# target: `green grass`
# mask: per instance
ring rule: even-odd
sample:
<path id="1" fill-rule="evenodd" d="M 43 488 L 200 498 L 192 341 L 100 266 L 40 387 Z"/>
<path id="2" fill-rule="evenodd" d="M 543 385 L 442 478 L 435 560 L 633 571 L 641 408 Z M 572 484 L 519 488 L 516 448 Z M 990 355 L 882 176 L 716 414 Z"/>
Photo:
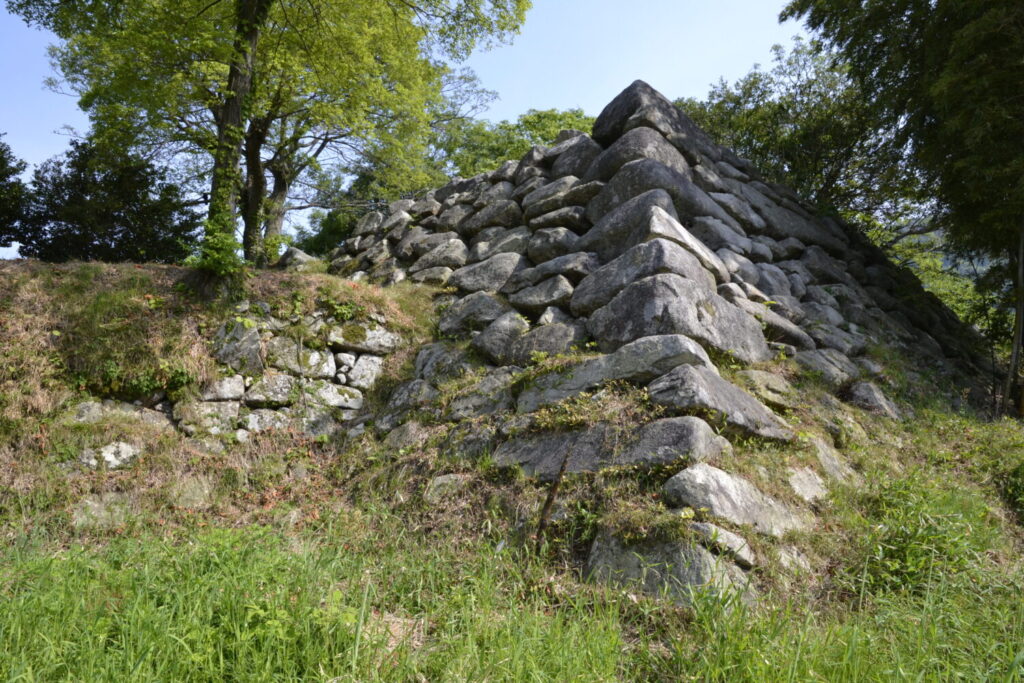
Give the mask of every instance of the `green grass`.
<path id="1" fill-rule="evenodd" d="M 518 552 L 497 552 L 489 543 L 430 543 L 401 531 L 401 519 L 379 516 L 375 533 L 365 533 L 365 519 L 329 524 L 300 540 L 259 528 L 205 531 L 169 539 L 152 534 L 114 540 L 104 547 L 49 553 L 33 547 L 12 547 L 3 553 L 0 585 L 0 677 L 22 681 L 237 680 L 539 681 L 680 680 L 759 681 L 1021 680 L 1024 670 L 1024 607 L 1021 582 L 976 572 L 938 578 L 921 594 L 900 591 L 863 596 L 854 610 L 836 603 L 821 611 L 794 603 L 749 610 L 708 600 L 687 612 L 652 600 L 577 584 L 574 577 Z"/>

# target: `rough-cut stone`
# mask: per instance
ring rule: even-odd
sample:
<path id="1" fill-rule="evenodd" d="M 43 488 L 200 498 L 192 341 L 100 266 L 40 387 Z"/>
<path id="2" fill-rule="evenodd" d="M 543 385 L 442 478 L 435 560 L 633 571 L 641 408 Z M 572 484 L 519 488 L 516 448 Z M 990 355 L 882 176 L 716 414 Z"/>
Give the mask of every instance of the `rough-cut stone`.
<path id="1" fill-rule="evenodd" d="M 491 322 L 512 309 L 504 300 L 493 294 L 485 292 L 476 292 L 459 300 L 453 304 L 442 314 L 439 324 L 440 333 L 447 335 L 464 334 L 470 331 L 481 329 Z"/>
<path id="2" fill-rule="evenodd" d="M 530 312 L 539 312 L 549 306 L 559 306 L 568 305 L 573 293 L 573 285 L 563 276 L 557 275 L 513 294 L 509 298 L 510 303 L 519 309 Z"/>
<path id="3" fill-rule="evenodd" d="M 525 414 L 538 408 L 595 388 L 606 382 L 620 380 L 644 383 L 662 375 L 683 364 L 701 365 L 711 372 L 717 372 L 703 348 L 693 340 L 682 335 L 662 335 L 642 338 L 621 347 L 612 353 L 588 360 L 563 372 L 547 374 L 539 378 L 519 395 L 518 411 Z"/>
<path id="4" fill-rule="evenodd" d="M 490 228 L 480 232 L 469 251 L 468 262 L 473 263 L 485 260 L 495 255 L 506 253 L 523 254 L 527 252 L 527 248 L 532 234 L 529 228 L 524 225 L 510 230 L 502 228 L 493 228 L 496 232 L 490 235 L 485 235 L 486 239 L 478 239 Z"/>
<path id="5" fill-rule="evenodd" d="M 200 393 L 200 399 L 204 401 L 215 401 L 240 400 L 245 392 L 245 385 L 244 378 L 240 375 L 234 375 L 215 380 L 206 385 Z"/>
<path id="6" fill-rule="evenodd" d="M 730 275 L 725 265 L 718 256 L 697 239 L 670 214 L 659 207 L 654 207 L 648 226 L 648 239 L 661 238 L 671 241 L 681 246 L 695 256 L 702 266 L 712 274 L 718 283 L 725 283 L 730 281 Z"/>
<path id="7" fill-rule="evenodd" d="M 760 278 L 760 272 L 756 265 L 747 258 L 728 249 L 721 249 L 717 254 L 728 271 L 735 279 L 752 285 L 756 285 Z"/>
<path id="8" fill-rule="evenodd" d="M 746 230 L 758 234 L 763 233 L 767 227 L 764 219 L 755 212 L 749 204 L 730 193 L 711 192 L 710 196 L 741 224 Z"/>
<path id="9" fill-rule="evenodd" d="M 226 434 L 233 431 L 238 418 L 240 406 L 239 402 L 229 401 L 210 402 L 192 401 L 183 401 L 176 404 L 174 408 L 174 417 L 180 429 L 190 436 L 200 432 L 204 432 L 214 435 Z"/>
<path id="10" fill-rule="evenodd" d="M 649 222 L 651 209 L 658 206 L 673 216 L 675 212 L 670 195 L 662 189 L 654 189 L 629 199 L 613 210 L 600 216 L 593 227 L 577 243 L 577 250 L 595 253 L 604 260 L 610 260 L 621 254 L 627 247 L 622 246 L 639 230 L 643 230 Z"/>
<path id="11" fill-rule="evenodd" d="M 701 544 L 716 554 L 730 556 L 741 568 L 750 569 L 756 565 L 756 558 L 748 543 L 744 538 L 717 525 L 705 522 L 694 522 L 689 526 Z"/>
<path id="12" fill-rule="evenodd" d="M 885 395 L 877 385 L 871 382 L 858 382 L 849 388 L 846 399 L 849 403 L 869 411 L 878 413 L 888 418 L 896 420 L 900 419 L 900 412 L 894 403 L 889 399 Z"/>
<path id="13" fill-rule="evenodd" d="M 363 404 L 363 397 L 361 391 L 348 386 L 341 386 L 321 380 L 309 380 L 303 389 L 307 402 L 311 404 L 349 410 L 359 410 Z"/>
<path id="14" fill-rule="evenodd" d="M 513 363 L 519 365 L 526 365 L 533 361 L 537 354 L 551 356 L 569 352 L 574 346 L 585 340 L 586 335 L 585 328 L 579 324 L 556 323 L 542 324 L 516 339 L 512 344 L 509 350 L 509 360 Z"/>
<path id="15" fill-rule="evenodd" d="M 472 237 L 486 227 L 495 226 L 510 228 L 523 224 L 523 216 L 522 211 L 518 203 L 511 199 L 493 202 L 472 216 L 458 224 L 457 231 L 464 236 Z"/>
<path id="16" fill-rule="evenodd" d="M 698 414 L 714 425 L 731 432 L 778 441 L 791 441 L 796 437 L 786 424 L 767 408 L 753 397 L 706 368 L 698 366 L 683 365 L 650 383 L 648 391 L 653 402 L 683 413 Z"/>
<path id="17" fill-rule="evenodd" d="M 579 234 L 585 231 L 590 227 L 590 223 L 586 217 L 586 211 L 583 207 L 575 206 L 568 206 L 546 213 L 530 219 L 527 223 L 532 230 L 537 230 L 552 227 L 565 227 Z"/>
<path id="18" fill-rule="evenodd" d="M 657 131 L 647 127 L 639 127 L 625 133 L 598 156 L 582 178 L 585 183 L 594 180 L 609 181 L 622 166 L 629 162 L 640 159 L 653 159 L 682 174 L 689 175 L 690 169 L 682 154 Z"/>
<path id="19" fill-rule="evenodd" d="M 484 261 L 463 267 L 455 271 L 448 280 L 448 284 L 467 292 L 486 291 L 497 291 L 501 289 L 512 274 L 525 265 L 525 257 L 515 253 L 498 253 Z"/>
<path id="20" fill-rule="evenodd" d="M 273 367 L 299 376 L 315 378 L 332 378 L 337 373 L 332 352 L 310 349 L 287 337 L 278 336 L 271 339 L 267 346 L 268 363 Z"/>
<path id="21" fill-rule="evenodd" d="M 71 513 L 71 524 L 76 529 L 85 529 L 89 528 L 104 529 L 112 529 L 127 524 L 131 511 L 131 503 L 128 494 L 112 492 L 108 493 L 88 495 L 76 504 Z"/>
<path id="22" fill-rule="evenodd" d="M 360 236 L 371 233 L 376 232 L 384 221 L 384 217 L 382 213 L 375 211 L 371 211 L 361 217 L 357 222 L 352 233 L 353 236 Z"/>
<path id="23" fill-rule="evenodd" d="M 259 408 L 274 408 L 288 406 L 296 401 L 300 390 L 297 380 L 289 374 L 268 373 L 250 387 L 244 397 L 246 405 Z"/>
<path id="24" fill-rule="evenodd" d="M 525 217 L 529 219 L 563 207 L 561 199 L 569 189 L 579 182 L 577 177 L 567 176 L 553 181 L 539 187 L 523 197 L 522 202 Z"/>
<path id="25" fill-rule="evenodd" d="M 214 356 L 218 362 L 244 374 L 251 375 L 259 374 L 264 367 L 260 334 L 255 324 L 245 318 L 229 320 L 220 327 L 215 337 Z"/>
<path id="26" fill-rule="evenodd" d="M 389 331 L 375 322 L 350 322 L 330 329 L 328 333 L 328 344 L 336 351 L 351 351 L 359 353 L 368 353 L 376 355 L 386 355 L 396 350 L 401 343 L 401 337 Z"/>
<path id="27" fill-rule="evenodd" d="M 335 359 L 336 369 L 339 375 L 342 375 L 350 371 L 354 365 L 357 359 L 356 354 L 344 352 L 335 353 Z M 343 378 L 340 382 L 344 383 Z"/>
<path id="28" fill-rule="evenodd" d="M 805 467 L 790 470 L 788 481 L 792 489 L 799 497 L 808 502 L 813 503 L 817 502 L 827 497 L 828 491 L 821 477 L 811 469 Z"/>
<path id="29" fill-rule="evenodd" d="M 308 254 L 293 246 L 289 246 L 277 261 L 277 266 L 286 270 L 296 272 L 303 272 L 320 269 L 322 262 L 318 259 Z"/>
<path id="30" fill-rule="evenodd" d="M 367 354 L 363 354 L 358 359 L 353 366 L 347 373 L 347 385 L 361 390 L 370 389 L 383 370 L 384 362 L 384 357 Z"/>
<path id="31" fill-rule="evenodd" d="M 437 227 L 441 231 L 455 231 L 461 223 L 474 214 L 475 210 L 471 205 L 463 204 L 457 204 L 447 209 L 439 216 Z"/>
<path id="32" fill-rule="evenodd" d="M 433 267 L 417 271 L 408 277 L 414 283 L 442 286 L 446 285 L 454 271 L 448 267 Z"/>
<path id="33" fill-rule="evenodd" d="M 737 253 L 749 253 L 752 247 L 752 240 L 719 220 L 708 216 L 701 216 L 693 219 L 688 223 L 690 232 L 708 248 L 716 251 L 723 248 L 729 249 Z"/>
<path id="34" fill-rule="evenodd" d="M 419 409 L 424 409 L 435 401 L 439 395 L 437 390 L 424 380 L 416 379 L 401 385 L 392 393 L 382 414 L 376 421 L 376 425 L 381 432 L 389 432 L 403 422 L 410 412 Z"/>
<path id="35" fill-rule="evenodd" d="M 518 312 L 509 312 L 499 317 L 492 322 L 471 341 L 471 346 L 493 362 L 503 365 L 512 362 L 512 345 L 520 337 L 529 331 L 529 323 Z"/>
<path id="36" fill-rule="evenodd" d="M 587 170 L 593 161 L 602 152 L 602 147 L 586 135 L 580 135 L 558 145 L 550 151 L 558 154 L 557 158 L 552 166 L 552 176 L 556 178 L 571 176 L 581 177 Z"/>
<path id="37" fill-rule="evenodd" d="M 472 367 L 465 352 L 458 348 L 453 348 L 442 342 L 438 342 L 422 347 L 416 356 L 415 365 L 415 376 L 434 384 L 450 379 L 459 377 Z"/>
<path id="38" fill-rule="evenodd" d="M 757 398 L 770 407 L 783 410 L 795 408 L 797 404 L 794 388 L 781 376 L 774 373 L 758 370 L 742 370 L 737 374 L 751 393 Z"/>
<path id="39" fill-rule="evenodd" d="M 601 190 L 604 186 L 604 183 L 599 181 L 593 181 L 585 183 L 580 183 L 576 185 L 565 194 L 564 199 L 565 206 L 586 206 Z"/>
<path id="40" fill-rule="evenodd" d="M 423 496 L 424 502 L 430 505 L 443 505 L 468 487 L 473 479 L 469 474 L 452 473 L 432 478 L 424 489 Z"/>
<path id="41" fill-rule="evenodd" d="M 637 80 L 621 92 L 604 108 L 595 121 L 592 134 L 595 141 L 603 145 L 608 145 L 620 138 L 626 129 L 627 121 L 638 111 L 647 107 L 655 107 L 661 109 L 667 118 L 674 123 L 678 122 L 679 117 L 673 104 L 659 92 L 643 81 Z"/>
<path id="42" fill-rule="evenodd" d="M 839 388 L 859 375 L 859 371 L 856 365 L 840 352 L 829 348 L 810 351 L 802 351 L 796 354 L 794 359 L 805 371 L 818 376 L 830 387 L 834 389 Z"/>
<path id="43" fill-rule="evenodd" d="M 104 466 L 109 469 L 114 469 L 125 466 L 130 463 L 141 454 L 141 449 L 135 445 L 120 441 L 115 441 L 100 448 L 84 450 L 80 459 L 83 464 L 94 469 Z"/>
<path id="44" fill-rule="evenodd" d="M 645 425 L 637 432 L 637 440 L 628 446 L 613 460 L 616 466 L 636 466 L 651 467 L 687 463 L 702 462 L 710 459 L 731 455 L 732 447 L 726 439 L 720 436 L 704 421 L 696 417 L 686 416 L 656 420 Z"/>
<path id="45" fill-rule="evenodd" d="M 749 525 L 759 532 L 780 538 L 789 531 L 810 529 L 810 519 L 763 493 L 746 480 L 704 463 L 698 463 L 687 468 L 667 481 L 664 488 L 665 499 L 668 504 L 708 510 L 710 514 L 738 525 Z"/>
<path id="46" fill-rule="evenodd" d="M 671 196 L 678 218 L 687 221 L 700 216 L 708 216 L 716 218 L 739 232 L 743 229 L 729 214 L 686 176 L 655 160 L 643 159 L 625 164 L 615 176 L 587 206 L 587 214 L 592 222 L 630 199 L 653 189 L 663 189 Z"/>
<path id="47" fill-rule="evenodd" d="M 556 477 L 562 465 L 563 459 L 567 457 L 566 473 L 595 472 L 604 468 L 612 461 L 617 438 L 614 430 L 607 424 L 599 423 L 580 430 L 527 435 L 516 437 L 501 444 L 494 451 L 493 458 L 496 465 L 500 467 L 520 466 L 526 474 L 542 481 L 550 481 Z"/>
<path id="48" fill-rule="evenodd" d="M 626 287 L 606 305 L 594 312 L 588 321 L 588 332 L 605 349 L 612 349 L 624 343 L 647 336 L 663 334 L 685 334 L 721 352 L 730 354 L 742 362 L 751 363 L 769 360 L 771 355 L 758 322 L 735 306 L 696 283 L 674 274 L 660 274 L 639 280 Z"/>
<path id="49" fill-rule="evenodd" d="M 675 273 L 713 290 L 714 280 L 692 254 L 673 242 L 663 239 L 654 239 L 631 248 L 623 254 L 581 280 L 573 293 L 570 308 L 574 315 L 582 317 L 590 314 L 608 303 L 623 289 L 634 281 L 659 273 Z"/>
<path id="50" fill-rule="evenodd" d="M 527 246 L 527 254 L 534 263 L 540 264 L 555 258 L 569 253 L 578 251 L 577 245 L 579 238 L 574 232 L 564 227 L 538 229 L 530 239 Z"/>
<path id="51" fill-rule="evenodd" d="M 106 399 L 102 401 L 88 401 L 77 404 L 72 419 L 76 422 L 86 424 L 95 424 L 111 418 L 115 420 L 126 419 L 139 422 L 162 431 L 173 430 L 174 424 L 170 417 L 164 412 L 146 408 L 129 403 Z"/>
<path id="52" fill-rule="evenodd" d="M 815 338 L 807 333 L 803 329 L 772 310 L 768 306 L 746 298 L 736 298 L 724 297 L 729 301 L 761 323 L 766 340 L 773 342 L 780 342 L 791 345 L 799 349 L 810 350 L 817 347 Z"/>
<path id="53" fill-rule="evenodd" d="M 268 409 L 256 409 L 247 414 L 243 419 L 243 424 L 246 430 L 252 433 L 259 433 L 271 430 L 284 430 L 289 428 L 292 423 L 291 417 L 285 413 L 280 411 Z"/>
<path id="54" fill-rule="evenodd" d="M 689 541 L 645 540 L 637 544 L 628 545 L 607 532 L 598 535 L 591 548 L 586 569 L 587 577 L 593 580 L 639 590 L 651 596 L 664 597 L 682 605 L 690 605 L 698 596 L 709 595 L 724 599 L 739 595 L 746 600 L 750 599 L 748 581 L 741 571 L 727 560 L 716 557 L 700 545 Z"/>
<path id="55" fill-rule="evenodd" d="M 410 276 L 420 271 L 432 268 L 445 267 L 455 269 L 462 267 L 466 263 L 468 256 L 468 250 L 464 242 L 459 239 L 450 239 L 432 249 L 419 258 L 409 269 Z"/>
<path id="56" fill-rule="evenodd" d="M 829 478 L 845 484 L 856 484 L 863 480 L 858 473 L 850 467 L 841 454 L 830 444 L 821 437 L 815 436 L 810 438 L 811 447 L 822 469 Z"/>
<path id="57" fill-rule="evenodd" d="M 515 373 L 520 369 L 515 367 L 502 367 L 490 371 L 478 382 L 467 391 L 454 398 L 449 406 L 448 418 L 452 420 L 461 420 L 510 410 L 514 405 L 514 401 L 511 391 L 511 386 L 515 378 Z"/>

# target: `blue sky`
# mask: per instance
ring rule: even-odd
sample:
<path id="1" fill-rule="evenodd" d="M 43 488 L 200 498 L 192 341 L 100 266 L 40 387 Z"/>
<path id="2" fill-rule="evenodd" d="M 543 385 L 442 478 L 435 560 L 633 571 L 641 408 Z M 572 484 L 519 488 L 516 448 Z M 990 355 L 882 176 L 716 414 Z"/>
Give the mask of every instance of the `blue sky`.
<path id="1" fill-rule="evenodd" d="M 531 108 L 543 109 L 580 107 L 594 116 L 627 84 L 640 77 L 670 97 L 705 96 L 710 84 L 723 77 L 731 81 L 747 73 L 755 63 L 768 64 L 773 43 L 789 44 L 802 27 L 791 22 L 781 25 L 776 21 L 784 0 L 718 0 L 699 2 L 692 0 L 535 0 L 520 34 L 513 43 L 475 54 L 465 64 L 476 71 L 484 86 L 501 96 L 483 116 L 493 120 L 512 119 Z M 84 132 L 87 119 L 77 108 L 75 98 L 46 88 L 43 81 L 53 75 L 46 50 L 53 37 L 26 27 L 19 18 L 0 11 L 0 85 L 4 94 L 0 107 L 0 130 L 15 155 L 34 165 L 66 150 L 69 135 L 60 130 L 67 125 Z M 14 254 L 0 249 L 0 259 Z"/>

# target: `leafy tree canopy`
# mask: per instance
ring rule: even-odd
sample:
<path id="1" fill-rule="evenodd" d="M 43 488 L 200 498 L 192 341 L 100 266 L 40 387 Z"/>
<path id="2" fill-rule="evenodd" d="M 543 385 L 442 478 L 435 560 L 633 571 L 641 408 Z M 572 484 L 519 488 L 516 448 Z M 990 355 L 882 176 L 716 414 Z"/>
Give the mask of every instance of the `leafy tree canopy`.
<path id="1" fill-rule="evenodd" d="M 4 238 L 21 242 L 21 255 L 56 262 L 75 260 L 177 262 L 188 256 L 198 241 L 201 220 L 183 196 L 178 185 L 166 181 L 166 172 L 134 155 L 106 148 L 92 141 L 74 141 L 66 155 L 44 162 L 34 172 L 23 218 Z"/>
<path id="2" fill-rule="evenodd" d="M 27 168 L 24 162 L 15 157 L 9 145 L 0 140 L 0 245 L 9 246 L 11 239 L 11 232 L 21 217 L 25 200 L 26 188 L 19 175 Z"/>
<path id="3" fill-rule="evenodd" d="M 595 117 L 588 116 L 579 108 L 565 110 L 552 109 L 542 110 L 532 109 L 519 116 L 515 122 L 503 121 L 494 124 L 480 120 L 456 120 L 440 137 L 438 144 L 446 160 L 455 174 L 465 177 L 492 170 L 507 159 L 520 159 L 533 145 L 550 145 L 562 129 L 572 129 L 590 131 Z"/>
<path id="4" fill-rule="evenodd" d="M 247 258 L 261 261 L 263 240 L 279 228 L 285 200 L 307 171 L 314 172 L 327 156 L 345 163 L 393 139 L 419 145 L 429 129 L 431 110 L 441 96 L 446 69 L 440 60 L 465 57 L 476 43 L 507 39 L 522 22 L 530 0 L 366 0 L 295 3 L 278 0 L 175 0 L 64 3 L 57 0 L 8 0 L 8 7 L 31 22 L 52 28 L 63 41 L 55 54 L 66 82 L 79 93 L 100 137 L 112 136 L 203 156 L 211 183 L 207 238 L 217 235 L 218 258 L 227 263 L 239 210 L 245 226 L 243 238 Z"/>
<path id="5" fill-rule="evenodd" d="M 918 174 L 906 158 L 905 150 L 893 141 L 892 136 L 849 73 L 849 67 L 834 54 L 822 50 L 821 45 L 798 40 L 788 55 L 780 45 L 773 46 L 773 67 L 768 71 L 757 66 L 732 86 L 723 80 L 714 86 L 705 100 L 683 99 L 676 102 L 694 121 L 720 142 L 748 158 L 772 180 L 789 186 L 825 211 L 833 212 L 868 229 L 913 231 L 924 223 L 921 219 L 928 209 Z"/>
<path id="6" fill-rule="evenodd" d="M 1004 402 L 1011 394 L 1009 383 L 1016 379 L 1024 336 L 1024 119 L 1021 95 L 1024 90 L 1024 3 L 1015 0 L 791 0 L 782 17 L 801 17 L 842 55 L 852 75 L 885 122 L 907 143 L 941 210 L 942 223 L 951 242 L 963 251 L 988 255 L 1012 282 L 1016 300 L 1014 338 Z"/>

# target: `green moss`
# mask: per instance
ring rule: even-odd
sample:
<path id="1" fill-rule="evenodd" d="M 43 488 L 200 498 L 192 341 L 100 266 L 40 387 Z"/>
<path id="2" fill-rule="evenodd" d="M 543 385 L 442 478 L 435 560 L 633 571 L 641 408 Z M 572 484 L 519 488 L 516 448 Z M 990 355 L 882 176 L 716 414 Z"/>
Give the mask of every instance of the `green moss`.
<path id="1" fill-rule="evenodd" d="M 365 342 L 367 337 L 367 331 L 365 327 L 359 324 L 353 323 L 349 323 L 342 326 L 341 331 L 342 337 L 345 341 L 356 344 Z"/>

